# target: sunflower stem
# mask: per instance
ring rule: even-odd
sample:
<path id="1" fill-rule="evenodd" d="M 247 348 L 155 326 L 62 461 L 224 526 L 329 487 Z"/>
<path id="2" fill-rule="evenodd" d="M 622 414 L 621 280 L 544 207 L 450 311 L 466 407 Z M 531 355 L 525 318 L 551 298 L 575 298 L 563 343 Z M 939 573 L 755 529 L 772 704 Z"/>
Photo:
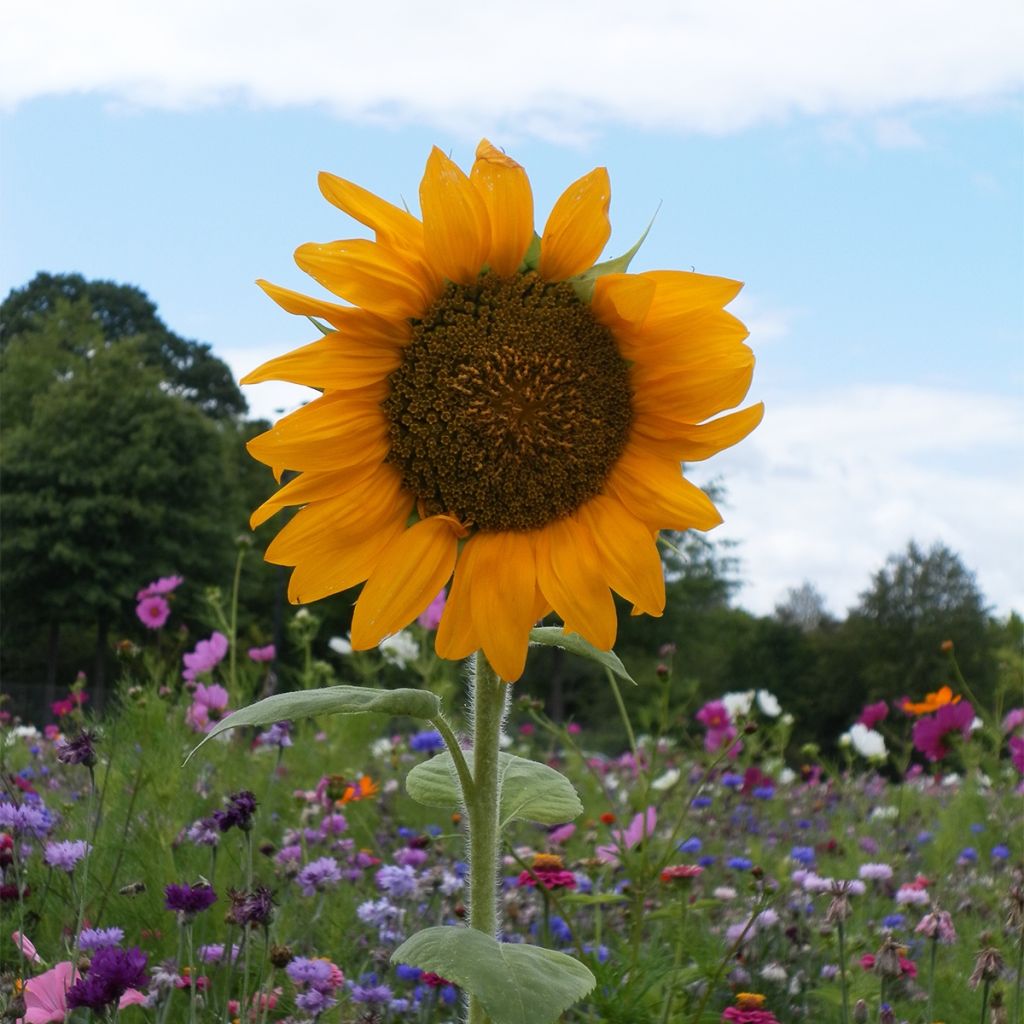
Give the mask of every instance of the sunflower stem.
<path id="1" fill-rule="evenodd" d="M 470 927 L 497 939 L 498 925 L 497 897 L 500 781 L 499 774 L 499 740 L 507 703 L 507 689 L 481 652 L 475 658 L 470 700 L 473 723 L 473 785 L 470 793 L 465 795 L 469 821 Z M 468 1007 L 468 1024 L 487 1024 L 488 1018 L 478 998 L 470 995 Z"/>

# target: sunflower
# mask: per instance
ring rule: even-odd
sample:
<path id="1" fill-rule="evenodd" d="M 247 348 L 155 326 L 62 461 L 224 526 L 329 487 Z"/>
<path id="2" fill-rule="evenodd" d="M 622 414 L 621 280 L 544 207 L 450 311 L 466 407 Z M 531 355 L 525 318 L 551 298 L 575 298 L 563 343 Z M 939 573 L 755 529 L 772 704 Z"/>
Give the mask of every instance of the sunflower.
<path id="1" fill-rule="evenodd" d="M 750 385 L 754 362 L 744 326 L 724 309 L 742 287 L 738 282 L 684 271 L 624 272 L 630 255 L 594 266 L 610 235 L 608 171 L 599 167 L 570 185 L 556 202 L 539 237 L 534 231 L 532 189 L 523 168 L 484 139 L 468 176 L 436 147 L 429 156 L 420 187 L 422 220 L 346 180 L 323 172 L 318 180 L 325 199 L 374 232 L 375 238 L 304 244 L 294 254 L 299 267 L 348 305 L 320 300 L 261 281 L 260 286 L 286 311 L 326 322 L 325 336 L 254 370 L 242 383 L 279 379 L 317 388 L 322 394 L 249 443 L 249 453 L 275 470 L 298 472 L 251 517 L 254 528 L 285 506 L 302 506 L 266 549 L 267 561 L 292 567 L 289 600 L 307 603 L 366 582 L 353 612 L 352 647 L 367 650 L 415 619 L 451 580 L 451 588 L 435 641 L 438 655 L 457 660 L 481 649 L 503 680 L 522 675 L 531 626 L 554 609 L 566 628 L 606 651 L 613 646 L 617 624 L 613 590 L 633 605 L 633 614 L 661 615 L 666 595 L 656 536 L 659 530 L 711 529 L 722 520 L 707 495 L 683 477 L 680 462 L 703 459 L 745 437 L 763 417 L 761 404 L 712 419 L 741 402 Z"/>

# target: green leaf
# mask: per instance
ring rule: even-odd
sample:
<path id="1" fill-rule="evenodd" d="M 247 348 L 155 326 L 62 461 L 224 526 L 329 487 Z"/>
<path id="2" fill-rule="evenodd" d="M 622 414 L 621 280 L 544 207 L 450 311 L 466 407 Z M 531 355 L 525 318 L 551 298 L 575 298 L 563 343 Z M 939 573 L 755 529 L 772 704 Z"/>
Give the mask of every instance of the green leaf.
<path id="1" fill-rule="evenodd" d="M 536 271 L 539 264 L 541 244 L 541 238 L 535 231 L 534 233 L 523 260 L 523 267 L 528 271 Z"/>
<path id="2" fill-rule="evenodd" d="M 625 668 L 623 664 L 614 651 L 601 651 L 577 634 L 566 634 L 561 627 L 536 627 L 530 631 L 529 639 L 533 643 L 560 647 L 572 653 L 595 662 L 631 684 L 637 685 Z"/>
<path id="3" fill-rule="evenodd" d="M 628 897 L 619 893 L 592 893 L 568 892 L 561 895 L 562 901 L 589 906 L 621 903 L 627 901 Z"/>
<path id="4" fill-rule="evenodd" d="M 424 929 L 405 942 L 392 954 L 391 963 L 404 963 L 434 972 L 452 981 L 479 1000 L 493 1024 L 551 1024 L 571 1005 L 588 994 L 596 984 L 594 976 L 586 966 L 566 954 L 540 947 L 518 943 L 499 943 L 492 937 L 470 928 L 449 926 Z"/>
<path id="5" fill-rule="evenodd" d="M 389 715 L 400 715 L 429 720 L 437 717 L 440 712 L 440 700 L 436 695 L 422 690 L 404 688 L 389 690 L 341 685 L 325 688 L 276 694 L 236 711 L 217 723 L 211 731 L 190 753 L 185 763 L 207 742 L 223 732 L 242 726 L 256 726 L 270 724 L 278 721 L 325 714 L 349 714 L 378 713 Z"/>
<path id="6" fill-rule="evenodd" d="M 500 814 L 502 828 L 513 820 L 526 820 L 548 825 L 560 824 L 572 820 L 583 812 L 583 807 L 574 788 L 568 779 L 550 766 L 502 752 L 499 756 Z M 406 787 L 410 796 L 422 805 L 455 810 L 463 806 L 461 791 L 450 753 L 442 753 L 414 767 L 407 776 Z M 472 751 L 465 751 L 465 756 L 472 772 Z"/>
<path id="7" fill-rule="evenodd" d="M 331 327 L 327 327 L 315 318 L 307 315 L 307 319 L 324 335 L 328 335 L 332 333 L 336 333 L 335 329 Z"/>
<path id="8" fill-rule="evenodd" d="M 625 273 L 634 257 L 646 239 L 657 215 L 656 211 L 649 224 L 636 243 L 626 252 L 620 256 L 596 264 L 586 271 L 569 280 L 581 301 L 590 302 L 592 297 L 596 280 L 600 277 L 612 273 Z"/>

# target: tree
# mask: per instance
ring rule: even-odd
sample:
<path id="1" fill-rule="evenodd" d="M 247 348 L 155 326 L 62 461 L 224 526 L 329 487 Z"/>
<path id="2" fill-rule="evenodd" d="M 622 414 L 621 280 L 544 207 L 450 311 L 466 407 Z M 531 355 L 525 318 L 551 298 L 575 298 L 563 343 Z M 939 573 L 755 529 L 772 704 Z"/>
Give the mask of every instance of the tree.
<path id="1" fill-rule="evenodd" d="M 209 416 L 220 420 L 243 416 L 247 406 L 229 367 L 212 353 L 209 345 L 185 339 L 170 331 L 158 315 L 155 304 L 138 288 L 109 281 L 86 281 L 81 275 L 40 273 L 24 287 L 12 291 L 0 305 L 0 352 L 15 339 L 32 338 L 41 331 L 48 330 L 54 315 L 71 308 L 84 308 L 81 303 L 87 303 L 104 344 L 113 345 L 129 339 L 135 343 L 144 362 L 159 371 L 166 390 L 193 403 Z M 68 334 L 68 345 L 81 342 L 73 342 Z"/>
<path id="2" fill-rule="evenodd" d="M 37 624 L 50 623 L 51 634 L 64 623 L 94 623 L 100 670 L 108 626 L 132 601 L 136 588 L 155 575 L 175 571 L 212 581 L 228 572 L 232 537 L 239 525 L 235 516 L 222 514 L 236 499 L 224 486 L 227 443 L 219 425 L 178 395 L 166 392 L 161 372 L 148 364 L 142 343 L 125 340 L 79 356 L 90 325 L 79 322 L 79 332 L 67 335 L 66 361 L 32 397 L 21 422 L 5 423 L 0 467 L 5 484 L 0 495 L 0 580 L 5 604 L 4 631 L 22 639 Z M 40 377 L 39 347 L 21 338 L 9 343 L 3 356 L 6 380 Z"/>
<path id="3" fill-rule="evenodd" d="M 898 697 L 904 694 L 919 696 L 951 680 L 945 657 L 939 649 L 945 640 L 953 641 L 960 667 L 975 693 L 982 698 L 991 695 L 995 674 L 986 604 L 973 575 L 955 553 L 940 543 L 925 551 L 912 541 L 904 553 L 891 555 L 881 569 L 872 576 L 871 586 L 860 595 L 859 603 L 851 613 L 844 627 L 849 647 L 856 650 L 867 697 Z"/>
<path id="4" fill-rule="evenodd" d="M 785 600 L 775 606 L 774 615 L 779 622 L 795 626 L 805 632 L 813 632 L 819 629 L 824 622 L 830 619 L 826 606 L 825 598 L 811 582 L 805 581 L 798 587 L 788 588 Z"/>

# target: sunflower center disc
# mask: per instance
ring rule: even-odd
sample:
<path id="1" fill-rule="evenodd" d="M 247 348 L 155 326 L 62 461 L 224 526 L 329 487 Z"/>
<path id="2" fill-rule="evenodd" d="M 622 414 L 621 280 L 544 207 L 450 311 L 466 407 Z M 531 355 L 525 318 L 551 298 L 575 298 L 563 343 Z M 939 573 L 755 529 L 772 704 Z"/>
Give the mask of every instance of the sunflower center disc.
<path id="1" fill-rule="evenodd" d="M 483 530 L 530 530 L 570 514 L 600 492 L 608 474 L 627 442 L 632 415 L 628 368 L 609 330 L 598 322 L 569 285 L 545 283 L 534 273 L 504 279 L 488 273 L 472 285 L 450 285 L 421 320 L 413 322 L 413 337 L 400 367 L 389 376 L 391 392 L 382 405 L 389 421 L 391 448 L 388 460 L 402 470 L 404 486 L 418 495 L 426 514 L 448 513 Z"/>

